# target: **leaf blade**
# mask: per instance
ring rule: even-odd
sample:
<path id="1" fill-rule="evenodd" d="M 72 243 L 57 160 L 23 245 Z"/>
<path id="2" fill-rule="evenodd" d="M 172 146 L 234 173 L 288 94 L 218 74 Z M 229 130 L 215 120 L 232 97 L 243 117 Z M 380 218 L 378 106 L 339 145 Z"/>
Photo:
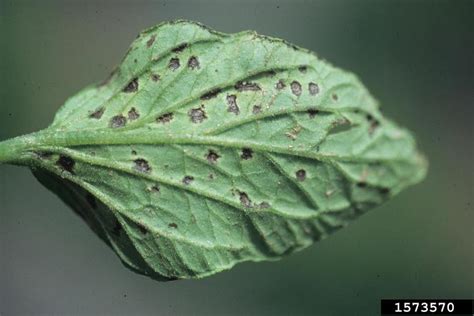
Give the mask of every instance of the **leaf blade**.
<path id="1" fill-rule="evenodd" d="M 116 72 L 102 86 L 91 86 L 67 101 L 57 114 L 51 127 L 39 134 L 28 164 L 45 169 L 73 183 L 95 197 L 102 205 L 99 211 L 86 212 L 87 216 L 101 215 L 95 230 L 114 250 L 128 266 L 139 272 L 153 277 L 176 278 L 203 277 L 229 268 L 238 262 L 272 260 L 305 247 L 344 226 L 351 220 L 413 183 L 420 181 L 426 172 L 426 163 L 419 157 L 413 136 L 382 116 L 375 101 L 354 75 L 342 71 L 318 59 L 311 53 L 280 40 L 246 32 L 229 35 L 215 32 L 197 23 L 178 21 L 163 24 L 145 31 L 136 39 Z M 118 229 L 124 232 L 119 236 L 113 232 Z M 48 157 L 37 152 L 49 152 Z"/>

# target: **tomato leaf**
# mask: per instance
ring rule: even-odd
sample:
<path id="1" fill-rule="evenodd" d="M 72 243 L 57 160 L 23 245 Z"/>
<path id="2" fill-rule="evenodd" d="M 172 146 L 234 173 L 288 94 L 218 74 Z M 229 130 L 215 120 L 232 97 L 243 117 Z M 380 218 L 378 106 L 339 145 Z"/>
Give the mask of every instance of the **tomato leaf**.
<path id="1" fill-rule="evenodd" d="M 260 35 L 250 31 L 230 35 L 217 32 L 195 22 L 175 21 L 162 24 L 142 32 L 133 43 L 119 67 L 102 83 L 90 86 L 68 100 L 58 112 L 51 126 L 45 130 L 0 144 L 0 161 L 30 166 L 39 180 L 57 194 L 85 220 L 97 235 L 113 249 L 127 266 L 138 272 L 158 279 L 199 278 L 227 269 L 239 262 L 275 259 L 304 248 L 340 228 L 369 209 L 424 178 L 427 163 L 417 151 L 414 140 L 410 133 L 382 116 L 376 102 L 355 76 L 319 59 L 312 53 L 281 40 Z"/>

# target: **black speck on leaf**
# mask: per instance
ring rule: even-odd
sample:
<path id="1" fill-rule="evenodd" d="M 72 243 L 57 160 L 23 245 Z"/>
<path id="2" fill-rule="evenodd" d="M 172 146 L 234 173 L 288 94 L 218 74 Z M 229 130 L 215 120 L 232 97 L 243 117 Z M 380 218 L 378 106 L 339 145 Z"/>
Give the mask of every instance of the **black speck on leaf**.
<path id="1" fill-rule="evenodd" d="M 262 73 L 263 76 L 268 77 L 272 77 L 276 75 L 276 71 L 274 70 L 268 70 L 270 71 L 266 71 Z"/>
<path id="2" fill-rule="evenodd" d="M 200 64 L 198 58 L 195 56 L 191 56 L 189 59 L 187 64 L 189 68 L 193 70 L 199 68 L 200 66 Z"/>
<path id="3" fill-rule="evenodd" d="M 308 109 L 307 112 L 310 118 L 313 118 L 320 112 L 316 109 Z"/>
<path id="4" fill-rule="evenodd" d="M 216 88 L 203 94 L 201 97 L 202 100 L 208 100 L 213 98 L 217 96 L 221 91 L 221 89 L 220 88 Z"/>
<path id="5" fill-rule="evenodd" d="M 173 119 L 173 113 L 165 113 L 157 118 L 156 121 L 163 124 L 168 123 Z"/>
<path id="6" fill-rule="evenodd" d="M 75 161 L 70 157 L 65 155 L 60 155 L 56 163 L 61 169 L 68 172 L 72 174 L 74 174 L 74 172 L 73 170 L 75 165 Z"/>
<path id="7" fill-rule="evenodd" d="M 182 181 L 183 183 L 183 184 L 187 185 L 191 184 L 194 180 L 194 177 L 190 176 L 185 176 Z"/>
<path id="8" fill-rule="evenodd" d="M 146 226 L 140 223 L 137 223 L 137 228 L 139 229 L 140 233 L 144 235 L 148 234 L 148 230 Z"/>
<path id="9" fill-rule="evenodd" d="M 133 107 L 129 110 L 128 114 L 128 118 L 130 121 L 138 119 L 140 116 L 139 112 L 137 111 L 135 107 Z"/>
<path id="10" fill-rule="evenodd" d="M 270 204 L 267 202 L 262 202 L 258 205 L 260 209 L 266 209 L 270 207 Z"/>
<path id="11" fill-rule="evenodd" d="M 207 158 L 208 162 L 212 163 L 216 163 L 217 161 L 220 157 L 220 155 L 218 155 L 215 151 L 211 150 L 210 149 L 207 155 L 206 156 L 206 160 Z"/>
<path id="12" fill-rule="evenodd" d="M 53 155 L 53 153 L 49 151 L 39 151 L 34 153 L 41 159 L 50 159 Z"/>
<path id="13" fill-rule="evenodd" d="M 112 117 L 110 123 L 110 127 L 115 128 L 119 128 L 125 126 L 127 122 L 127 119 L 122 115 L 119 115 Z"/>
<path id="14" fill-rule="evenodd" d="M 242 92 L 243 91 L 257 91 L 261 90 L 260 86 L 256 83 L 244 81 L 240 81 L 235 84 L 235 89 Z"/>
<path id="15" fill-rule="evenodd" d="M 99 108 L 94 111 L 94 112 L 89 115 L 89 118 L 100 119 L 102 116 L 105 110 L 105 108 L 103 107 L 99 107 Z"/>
<path id="16" fill-rule="evenodd" d="M 366 117 L 370 124 L 369 127 L 369 133 L 370 135 L 374 133 L 375 129 L 380 125 L 379 121 L 374 118 L 371 114 L 367 114 Z"/>
<path id="17" fill-rule="evenodd" d="M 158 82 L 160 80 L 160 76 L 157 74 L 153 74 L 152 73 L 151 78 L 154 82 Z"/>
<path id="18" fill-rule="evenodd" d="M 123 92 L 128 93 L 136 92 L 137 91 L 139 86 L 138 82 L 138 78 L 134 78 L 124 87 Z"/>
<path id="19" fill-rule="evenodd" d="M 319 88 L 318 84 L 311 82 L 308 84 L 308 88 L 310 95 L 314 96 L 318 94 L 319 92 Z"/>
<path id="20" fill-rule="evenodd" d="M 149 173 L 151 170 L 151 168 L 147 160 L 141 158 L 139 159 L 134 160 L 134 169 L 140 172 L 145 173 Z"/>
<path id="21" fill-rule="evenodd" d="M 306 178 L 306 171 L 303 169 L 301 169 L 295 172 L 297 173 L 295 174 L 298 181 L 304 181 Z"/>
<path id="22" fill-rule="evenodd" d="M 252 158 L 253 157 L 253 153 L 252 149 L 248 148 L 243 148 L 242 150 L 241 157 L 242 159 L 247 160 Z"/>
<path id="23" fill-rule="evenodd" d="M 291 90 L 294 95 L 299 96 L 301 95 L 302 91 L 301 84 L 297 81 L 293 81 L 291 84 Z"/>
<path id="24" fill-rule="evenodd" d="M 276 84 L 276 86 L 275 84 L 276 89 L 281 90 L 286 86 L 283 80 L 280 79 Z"/>
<path id="25" fill-rule="evenodd" d="M 157 35 L 152 35 L 148 40 L 146 43 L 146 44 L 148 48 L 152 46 L 155 40 L 156 36 Z"/>
<path id="26" fill-rule="evenodd" d="M 367 187 L 367 183 L 365 181 L 361 181 L 357 183 L 357 186 L 361 188 L 363 188 Z"/>
<path id="27" fill-rule="evenodd" d="M 205 111 L 201 108 L 195 108 L 188 111 L 188 115 L 193 123 L 202 123 L 204 119 L 208 119 L 207 118 Z"/>
<path id="28" fill-rule="evenodd" d="M 252 207 L 252 204 L 250 199 L 247 194 L 248 193 L 243 192 L 239 192 L 239 197 L 241 205 L 245 207 L 245 208 L 249 208 Z"/>
<path id="29" fill-rule="evenodd" d="M 171 58 L 169 64 L 169 69 L 171 69 L 173 71 L 177 70 L 180 66 L 180 60 L 177 58 Z"/>
<path id="30" fill-rule="evenodd" d="M 233 114 L 238 115 L 240 112 L 237 102 L 237 98 L 236 95 L 228 95 L 226 98 L 228 105 L 228 112 L 235 113 Z"/>
<path id="31" fill-rule="evenodd" d="M 175 229 L 179 228 L 177 227 L 179 226 L 175 223 L 172 223 L 168 224 L 169 227 Z"/>
<path id="32" fill-rule="evenodd" d="M 254 105 L 252 111 L 253 114 L 257 114 L 261 113 L 261 106 L 258 105 Z"/>
<path id="33" fill-rule="evenodd" d="M 172 52 L 177 53 L 181 52 L 189 45 L 186 43 L 182 43 L 176 47 L 172 49 Z"/>

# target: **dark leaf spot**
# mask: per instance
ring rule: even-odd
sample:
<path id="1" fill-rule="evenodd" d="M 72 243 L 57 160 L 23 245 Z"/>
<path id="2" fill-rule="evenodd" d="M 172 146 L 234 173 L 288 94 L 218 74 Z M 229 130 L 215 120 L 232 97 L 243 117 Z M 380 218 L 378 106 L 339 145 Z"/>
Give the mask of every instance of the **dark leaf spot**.
<path id="1" fill-rule="evenodd" d="M 268 70 L 270 71 L 266 71 L 261 73 L 263 75 L 261 76 L 270 77 L 274 77 L 276 75 L 276 71 L 274 70 Z"/>
<path id="2" fill-rule="evenodd" d="M 65 155 L 60 155 L 56 163 L 61 169 L 67 171 L 72 174 L 74 174 L 73 170 L 75 165 L 75 161 L 70 157 Z"/>
<path id="3" fill-rule="evenodd" d="M 154 193 L 159 193 L 160 191 L 160 187 L 157 185 L 153 185 L 150 189 L 151 192 Z"/>
<path id="4" fill-rule="evenodd" d="M 228 105 L 228 109 L 227 111 L 236 114 L 234 115 L 238 115 L 240 112 L 239 108 L 237 104 L 237 99 L 236 95 L 228 95 L 226 98 Z"/>
<path id="5" fill-rule="evenodd" d="M 151 78 L 154 82 L 158 82 L 160 79 L 160 75 L 156 74 L 152 74 L 151 77 Z"/>
<path id="6" fill-rule="evenodd" d="M 221 156 L 216 153 L 215 151 L 211 150 L 210 149 L 206 157 L 208 161 L 208 162 L 212 163 L 216 163 L 217 161 Z"/>
<path id="7" fill-rule="evenodd" d="M 373 134 L 373 133 L 378 126 L 380 125 L 379 121 L 374 118 L 371 114 L 367 114 L 366 117 L 370 124 L 369 129 L 369 134 Z"/>
<path id="8" fill-rule="evenodd" d="M 280 79 L 276 84 L 276 86 L 275 84 L 276 89 L 281 90 L 286 87 L 286 86 L 283 80 Z"/>
<path id="9" fill-rule="evenodd" d="M 182 43 L 176 47 L 172 49 L 172 52 L 177 53 L 181 52 L 189 45 L 186 43 Z"/>
<path id="10" fill-rule="evenodd" d="M 338 95 L 333 93 L 332 95 L 332 99 L 335 101 L 339 100 L 338 99 Z"/>
<path id="11" fill-rule="evenodd" d="M 148 230 L 147 227 L 144 227 L 146 226 L 140 223 L 136 223 L 138 224 L 136 225 L 139 230 L 141 234 L 145 235 L 148 234 Z"/>
<path id="12" fill-rule="evenodd" d="M 133 107 L 129 110 L 128 114 L 128 118 L 130 121 L 138 119 L 140 116 L 139 112 L 137 111 L 135 107 Z"/>
<path id="13" fill-rule="evenodd" d="M 205 111 L 201 108 L 196 108 L 188 111 L 188 115 L 193 123 L 201 123 L 204 119 L 208 119 L 207 118 Z"/>
<path id="14" fill-rule="evenodd" d="M 35 152 L 36 155 L 41 159 L 50 159 L 53 155 L 53 153 L 48 151 L 42 151 L 38 152 Z"/>
<path id="15" fill-rule="evenodd" d="M 201 67 L 199 61 L 196 56 L 191 56 L 189 59 L 187 64 L 189 68 L 193 70 Z"/>
<path id="16" fill-rule="evenodd" d="M 178 225 L 175 223 L 171 223 L 167 225 L 169 226 L 168 227 L 176 229 L 178 228 Z"/>
<path id="17" fill-rule="evenodd" d="M 311 82 L 308 84 L 308 88 L 310 95 L 314 95 L 313 96 L 318 94 L 320 90 L 318 84 Z"/>
<path id="18" fill-rule="evenodd" d="M 306 171 L 303 169 L 297 170 L 295 174 L 298 181 L 304 181 L 306 178 Z"/>
<path id="19" fill-rule="evenodd" d="M 336 134 L 341 133 L 348 131 L 354 126 L 349 120 L 345 119 L 338 119 L 331 124 L 331 128 L 328 133 L 328 136 Z"/>
<path id="20" fill-rule="evenodd" d="M 320 112 L 316 109 L 308 109 L 308 111 L 307 112 L 310 118 L 313 118 Z"/>
<path id="21" fill-rule="evenodd" d="M 209 174 L 208 178 L 209 176 L 209 179 L 213 180 L 214 179 L 214 175 L 212 173 L 210 174 Z"/>
<path id="22" fill-rule="evenodd" d="M 266 202 L 262 202 L 259 204 L 259 208 L 264 209 L 266 209 L 270 207 L 270 204 Z"/>
<path id="23" fill-rule="evenodd" d="M 155 40 L 156 36 L 157 35 L 152 35 L 146 43 L 146 44 L 148 48 L 152 46 Z"/>
<path id="24" fill-rule="evenodd" d="M 377 120 L 375 120 L 371 122 L 369 129 L 369 134 L 373 134 L 375 130 L 380 124 Z"/>
<path id="25" fill-rule="evenodd" d="M 190 176 L 185 176 L 182 181 L 183 183 L 183 184 L 187 185 L 191 184 L 194 180 L 194 177 Z"/>
<path id="26" fill-rule="evenodd" d="M 96 199 L 92 194 L 88 192 L 86 195 L 86 199 L 88 203 L 93 209 L 97 209 L 97 203 Z"/>
<path id="27" fill-rule="evenodd" d="M 295 140 L 300 132 L 301 132 L 302 128 L 300 125 L 297 125 L 295 126 L 288 132 L 284 134 L 289 138 L 293 140 Z"/>
<path id="28" fill-rule="evenodd" d="M 173 119 L 173 113 L 165 113 L 157 118 L 156 121 L 163 124 L 168 123 Z"/>
<path id="29" fill-rule="evenodd" d="M 253 157 L 253 153 L 252 149 L 248 148 L 244 148 L 243 147 L 242 152 L 240 157 L 245 160 L 251 159 Z"/>
<path id="30" fill-rule="evenodd" d="M 306 73 L 307 69 L 307 66 L 303 65 L 301 66 L 299 66 L 298 69 L 300 72 L 305 73 Z"/>
<path id="31" fill-rule="evenodd" d="M 208 92 L 207 92 L 200 97 L 203 100 L 208 100 L 213 98 L 217 96 L 221 91 L 221 89 L 219 88 L 217 88 L 212 90 Z"/>
<path id="32" fill-rule="evenodd" d="M 102 116 L 105 110 L 105 108 L 103 107 L 99 107 L 99 108 L 94 111 L 94 112 L 89 115 L 89 118 L 100 119 Z"/>
<path id="33" fill-rule="evenodd" d="M 357 183 L 357 186 L 361 188 L 363 188 L 367 187 L 367 183 L 365 181 L 361 181 Z"/>
<path id="34" fill-rule="evenodd" d="M 123 92 L 128 93 L 135 92 L 137 91 L 139 86 L 138 82 L 138 78 L 134 78 L 128 83 L 126 87 L 123 88 Z"/>
<path id="35" fill-rule="evenodd" d="M 135 160 L 134 161 L 134 169 L 140 172 L 147 173 L 151 172 L 151 168 L 147 160 L 143 159 L 137 159 Z"/>
<path id="36" fill-rule="evenodd" d="M 137 152 L 134 150 L 132 150 L 131 153 L 133 155 L 137 155 Z"/>
<path id="37" fill-rule="evenodd" d="M 251 201 L 247 194 L 244 192 L 239 192 L 239 196 L 240 202 L 245 208 L 249 208 L 252 207 Z"/>
<path id="38" fill-rule="evenodd" d="M 261 113 L 261 106 L 257 105 L 254 105 L 253 108 L 252 112 L 253 114 L 257 114 Z"/>
<path id="39" fill-rule="evenodd" d="M 236 83 L 234 87 L 239 91 L 257 91 L 261 90 L 260 86 L 256 83 L 249 82 L 245 81 L 240 81 Z"/>
<path id="40" fill-rule="evenodd" d="M 300 96 L 302 91 L 301 84 L 297 81 L 293 81 L 291 84 L 291 90 L 294 95 L 299 96 Z"/>
<path id="41" fill-rule="evenodd" d="M 119 115 L 112 117 L 110 123 L 110 127 L 115 128 L 119 128 L 125 126 L 127 122 L 127 119 L 122 115 Z"/>
<path id="42" fill-rule="evenodd" d="M 180 66 L 180 62 L 178 58 L 171 58 L 168 66 L 169 68 L 170 69 L 174 71 L 178 69 Z"/>

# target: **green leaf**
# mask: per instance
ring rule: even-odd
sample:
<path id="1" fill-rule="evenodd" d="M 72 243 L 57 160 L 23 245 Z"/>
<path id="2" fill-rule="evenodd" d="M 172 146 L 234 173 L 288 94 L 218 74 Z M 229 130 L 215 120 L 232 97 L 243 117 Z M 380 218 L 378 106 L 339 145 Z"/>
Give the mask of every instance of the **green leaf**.
<path id="1" fill-rule="evenodd" d="M 58 112 L 51 126 L 43 131 L 0 143 L 0 161 L 30 166 L 39 180 L 80 214 L 97 235 L 111 247 L 129 268 L 157 279 L 192 278 L 204 277 L 229 268 L 239 262 L 271 260 L 304 248 L 347 224 L 351 220 L 424 177 L 428 165 L 416 149 L 414 140 L 410 133 L 382 116 L 375 101 L 354 75 L 338 69 L 319 59 L 312 53 L 281 40 L 262 36 L 250 31 L 230 35 L 214 31 L 200 24 L 186 21 L 174 21 L 156 26 L 141 33 L 133 43 L 121 64 L 105 82 L 86 88 L 68 100 Z"/>

